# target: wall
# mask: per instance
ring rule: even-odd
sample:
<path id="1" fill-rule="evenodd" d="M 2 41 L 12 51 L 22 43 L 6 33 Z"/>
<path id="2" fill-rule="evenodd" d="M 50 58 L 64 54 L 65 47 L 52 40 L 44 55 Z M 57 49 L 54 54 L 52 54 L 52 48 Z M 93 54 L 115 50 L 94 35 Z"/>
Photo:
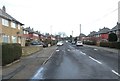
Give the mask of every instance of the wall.
<path id="1" fill-rule="evenodd" d="M 108 34 L 101 34 L 101 38 L 104 39 L 108 39 Z"/>
<path id="2" fill-rule="evenodd" d="M 34 53 L 43 49 L 43 46 L 25 46 L 27 47 L 23 47 L 22 50 L 22 55 L 25 56 L 30 55 Z"/>

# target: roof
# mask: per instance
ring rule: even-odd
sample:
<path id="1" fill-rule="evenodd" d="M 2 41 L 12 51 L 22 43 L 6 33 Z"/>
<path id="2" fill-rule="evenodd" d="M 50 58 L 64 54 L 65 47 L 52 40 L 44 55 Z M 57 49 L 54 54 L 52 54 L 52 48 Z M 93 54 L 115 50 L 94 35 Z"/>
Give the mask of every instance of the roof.
<path id="1" fill-rule="evenodd" d="M 119 29 L 120 29 L 120 23 L 119 23 L 109 31 L 115 31 Z"/>
<path id="2" fill-rule="evenodd" d="M 82 33 L 81 32 L 80 36 L 85 37 L 86 35 Z"/>
<path id="3" fill-rule="evenodd" d="M 24 31 L 28 31 L 30 33 L 34 33 L 34 30 L 29 27 L 25 28 L 23 28 Z"/>
<path id="4" fill-rule="evenodd" d="M 104 28 L 99 30 L 98 33 L 102 34 L 107 33 L 111 30 L 108 28 L 104 27 Z"/>
<path id="5" fill-rule="evenodd" d="M 40 32 L 32 30 L 34 29 L 32 27 L 32 29 L 29 27 L 25 28 L 23 28 L 24 31 L 28 31 L 30 33 L 34 33 L 40 35 L 41 35 Z"/>
<path id="6" fill-rule="evenodd" d="M 13 21 L 22 25 L 25 25 L 23 24 L 14 18 L 10 15 L 6 13 L 6 12 L 1 9 L 0 10 L 0 17 L 7 19 L 11 21 Z"/>
<path id="7" fill-rule="evenodd" d="M 90 32 L 91 33 L 87 36 L 92 36 L 96 34 L 98 32 L 95 31 L 94 31 Z"/>

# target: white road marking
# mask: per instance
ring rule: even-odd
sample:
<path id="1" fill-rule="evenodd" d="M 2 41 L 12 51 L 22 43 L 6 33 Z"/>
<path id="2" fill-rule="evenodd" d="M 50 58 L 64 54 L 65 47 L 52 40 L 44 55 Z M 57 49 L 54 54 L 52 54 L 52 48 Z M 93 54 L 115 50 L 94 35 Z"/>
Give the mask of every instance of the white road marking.
<path id="1" fill-rule="evenodd" d="M 99 49 L 93 49 L 97 51 Z"/>
<path id="2" fill-rule="evenodd" d="M 42 66 L 35 75 L 35 76 L 32 77 L 32 79 L 43 79 L 43 73 L 42 72 L 44 69 Z"/>
<path id="3" fill-rule="evenodd" d="M 103 64 L 101 62 L 95 59 L 90 56 L 89 57 L 89 58 L 100 64 Z"/>
<path id="4" fill-rule="evenodd" d="M 118 74 L 115 70 L 112 70 L 113 73 L 119 76 L 120 76 L 119 72 Z"/>
<path id="5" fill-rule="evenodd" d="M 58 52 L 60 50 L 55 50 Z"/>
<path id="6" fill-rule="evenodd" d="M 66 50 L 69 51 L 70 51 L 70 49 Z"/>
<path id="7" fill-rule="evenodd" d="M 81 54 L 85 55 L 87 54 L 83 53 Z"/>
<path id="8" fill-rule="evenodd" d="M 81 51 L 80 52 L 81 54 L 86 55 L 86 54 Z"/>

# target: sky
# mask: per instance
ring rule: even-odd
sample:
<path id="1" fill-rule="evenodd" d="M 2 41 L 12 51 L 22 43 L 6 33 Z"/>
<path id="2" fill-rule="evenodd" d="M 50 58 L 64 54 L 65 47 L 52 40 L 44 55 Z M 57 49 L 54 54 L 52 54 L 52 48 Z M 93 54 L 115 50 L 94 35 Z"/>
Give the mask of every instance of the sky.
<path id="1" fill-rule="evenodd" d="M 92 31 L 97 31 L 101 28 L 106 27 L 110 28 L 110 29 L 114 27 L 118 21 L 118 4 L 119 0 L 0 0 L 0 8 L 2 8 L 3 4 L 6 8 L 6 12 L 22 23 L 25 24 L 24 27 L 29 27 L 34 28 L 35 31 L 39 31 L 42 33 L 58 34 L 58 32 L 65 32 L 67 36 L 72 35 L 72 30 L 73 32 L 73 36 L 78 36 L 80 33 L 80 23 L 81 25 L 81 33 L 87 35 Z"/>

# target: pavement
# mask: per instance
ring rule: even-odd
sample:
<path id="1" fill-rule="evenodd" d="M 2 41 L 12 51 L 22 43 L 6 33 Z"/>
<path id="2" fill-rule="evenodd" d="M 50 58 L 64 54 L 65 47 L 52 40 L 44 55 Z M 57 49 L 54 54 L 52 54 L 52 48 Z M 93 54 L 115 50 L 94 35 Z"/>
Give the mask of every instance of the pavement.
<path id="1" fill-rule="evenodd" d="M 91 79 L 99 79 L 98 81 L 101 81 L 102 78 L 102 81 L 107 81 L 117 79 L 120 77 L 120 74 L 118 68 L 119 68 L 118 61 L 118 53 L 115 53 L 107 50 L 102 50 L 102 48 L 98 49 L 97 47 L 83 46 L 78 47 L 69 43 L 65 43 L 63 46 L 59 46 L 58 48 L 53 55 L 46 64 L 38 69 L 34 75 L 34 76 L 30 77 L 33 79 L 83 79 L 81 80 L 79 81 L 83 81 L 84 78 L 85 79 L 89 81 Z M 98 80 L 94 80 L 96 81 Z M 109 80 L 106 80 L 107 79 Z"/>
<path id="2" fill-rule="evenodd" d="M 107 51 L 115 53 L 120 53 L 120 49 L 117 49 L 105 47 L 94 46 L 90 45 L 85 45 L 83 46 L 94 48 Z"/>
<path id="3" fill-rule="evenodd" d="M 45 48 L 41 51 L 37 51 L 39 52 L 33 54 L 29 56 L 24 57 L 20 57 L 22 58 L 16 62 L 11 64 L 7 66 L 2 67 L 2 78 L 5 79 L 29 79 L 32 75 L 33 77 L 34 72 L 45 62 L 46 62 L 51 55 L 52 54 L 54 53 L 55 49 L 57 49 L 57 47 L 56 46 L 52 46 L 52 47 Z"/>

